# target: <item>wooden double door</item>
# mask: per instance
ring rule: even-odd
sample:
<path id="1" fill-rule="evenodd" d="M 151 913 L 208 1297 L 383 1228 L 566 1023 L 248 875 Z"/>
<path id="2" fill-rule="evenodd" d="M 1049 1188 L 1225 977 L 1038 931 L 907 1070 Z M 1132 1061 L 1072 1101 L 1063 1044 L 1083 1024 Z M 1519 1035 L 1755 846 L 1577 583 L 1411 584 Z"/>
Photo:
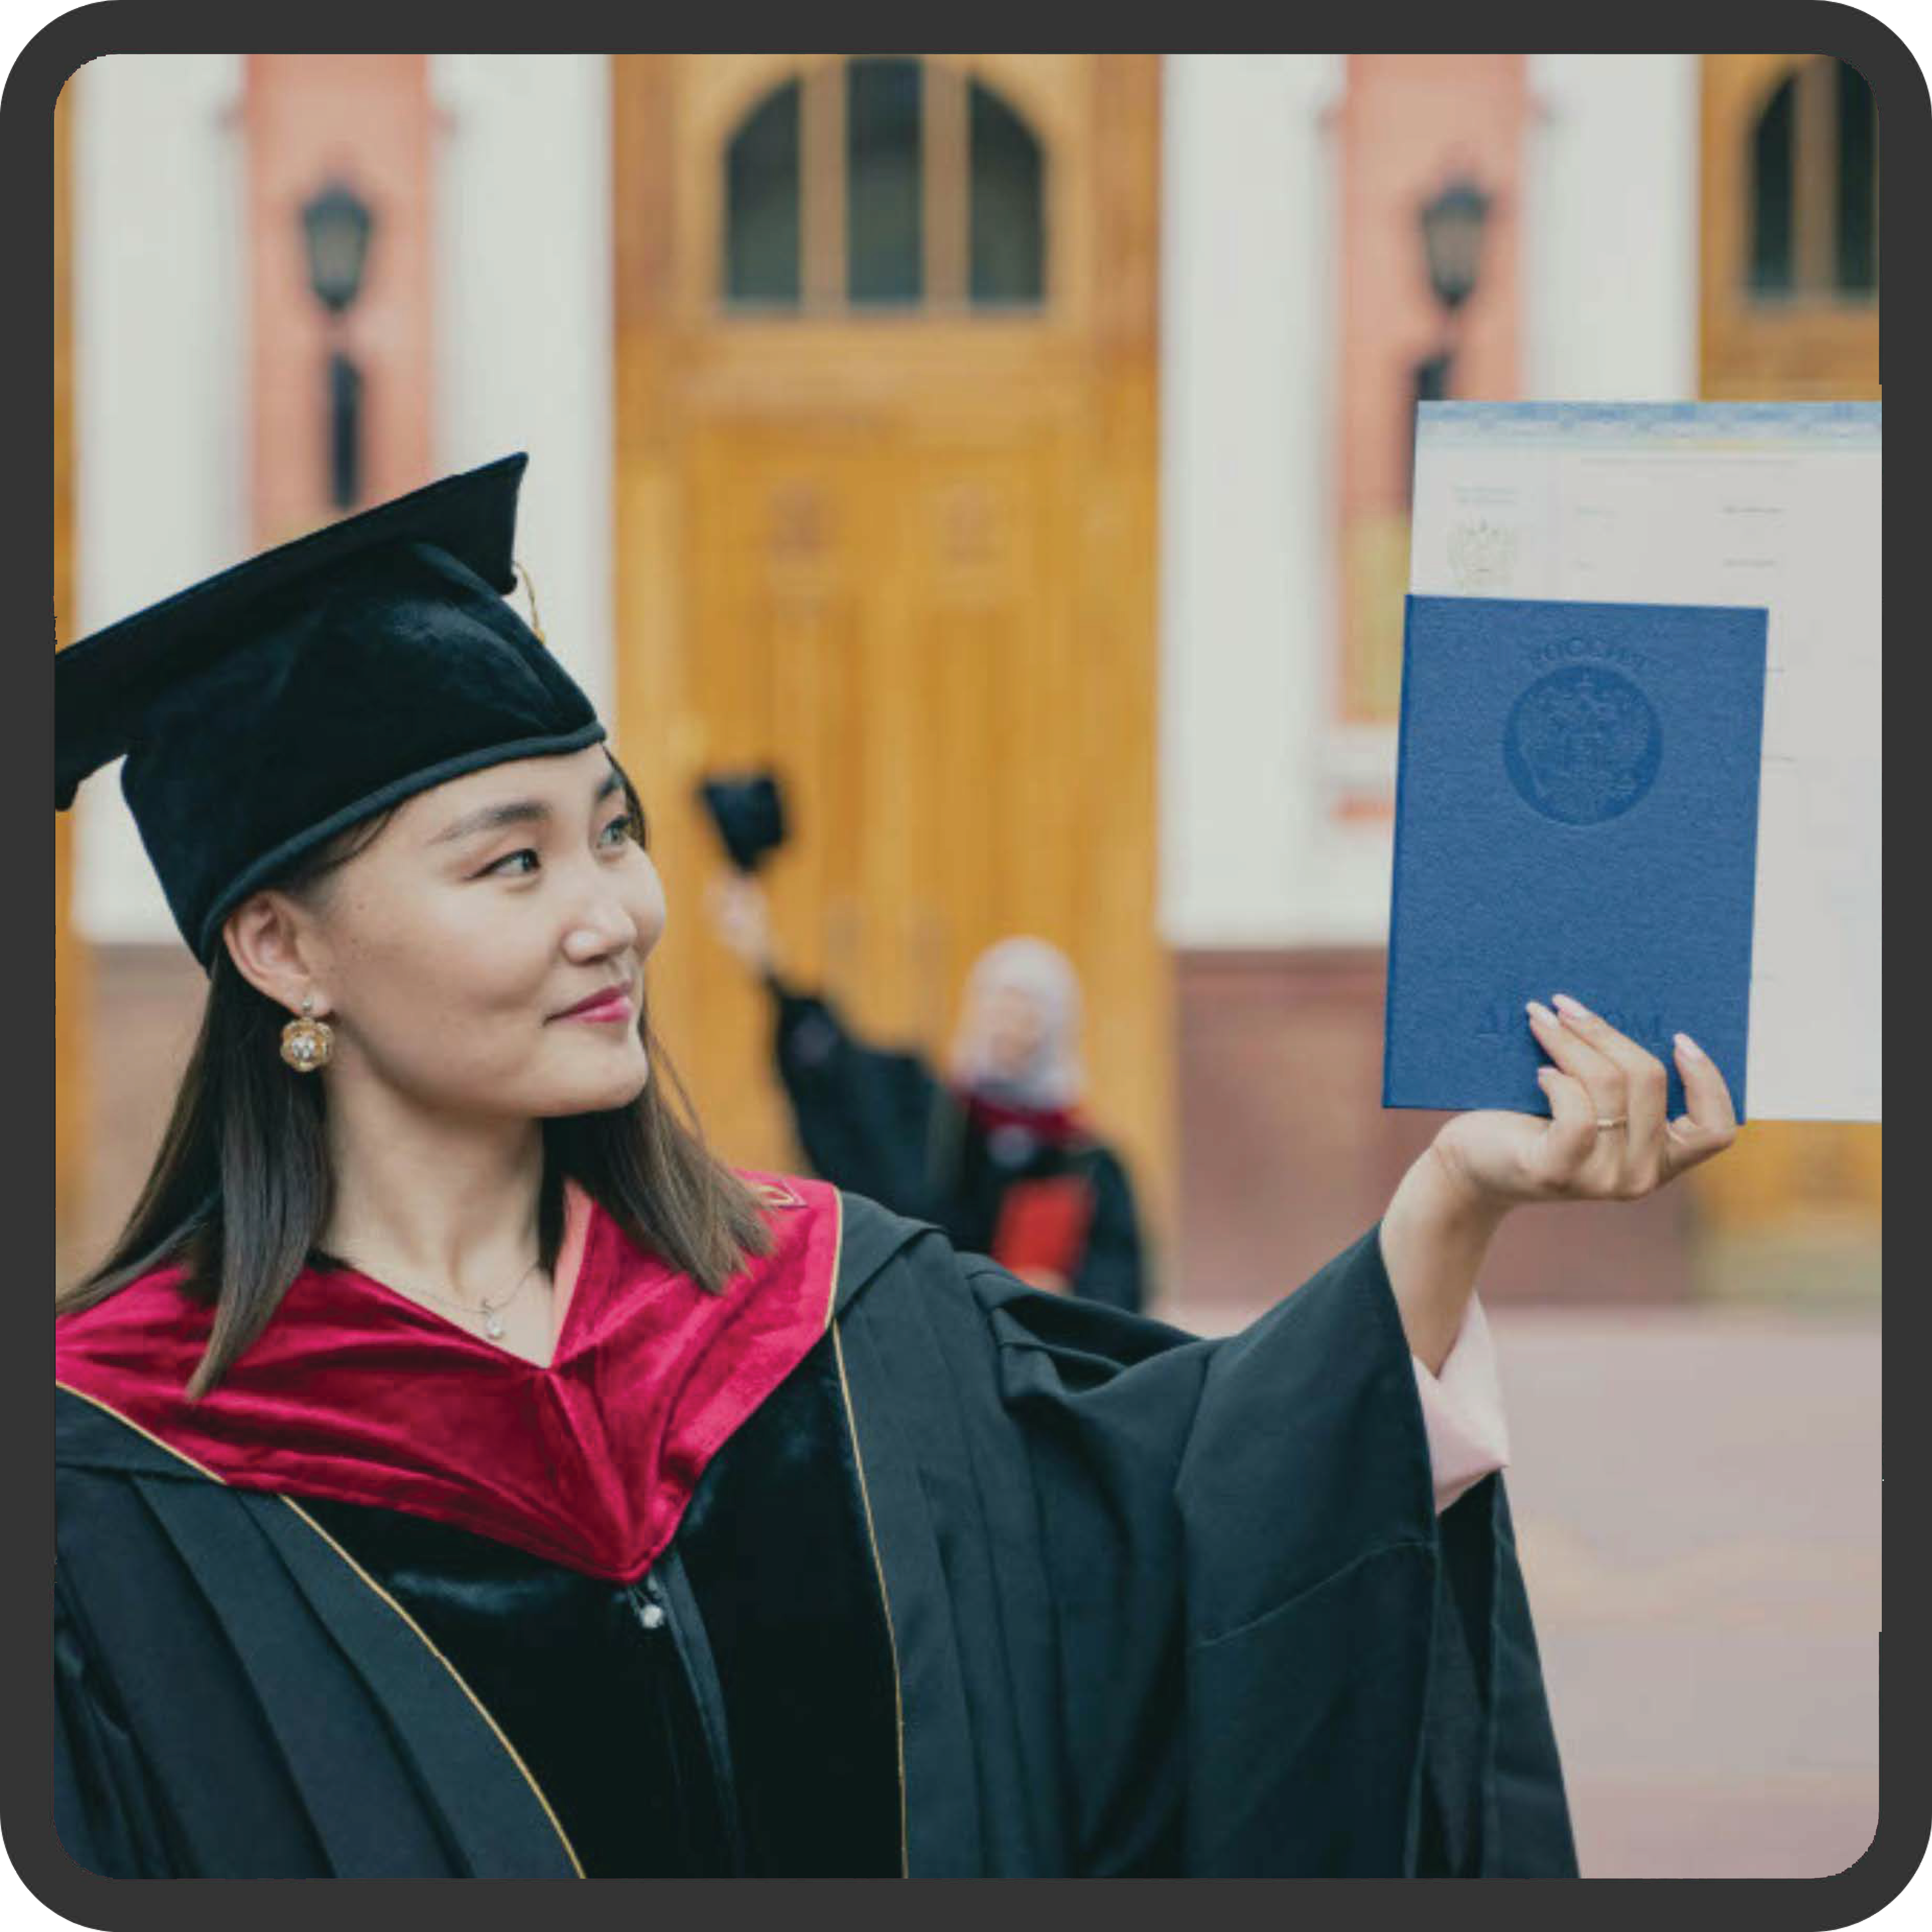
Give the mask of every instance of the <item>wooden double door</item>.
<path id="1" fill-rule="evenodd" d="M 614 64 L 618 287 L 618 740 L 645 790 L 672 920 L 653 970 L 654 1015 L 716 1144 L 733 1160 L 783 1166 L 797 1160 L 770 1066 L 770 1013 L 703 917 L 703 890 L 723 862 L 692 797 L 701 773 L 770 764 L 784 776 L 794 830 L 769 880 L 784 961 L 802 980 L 828 987 L 867 1035 L 944 1055 L 966 970 L 982 947 L 1009 932 L 1037 933 L 1065 949 L 1082 974 L 1094 1112 L 1136 1166 L 1159 1228 L 1169 1160 L 1170 998 L 1156 922 L 1155 346 L 1158 66 L 1154 56 L 931 56 L 886 62 L 841 56 L 623 56 Z"/>

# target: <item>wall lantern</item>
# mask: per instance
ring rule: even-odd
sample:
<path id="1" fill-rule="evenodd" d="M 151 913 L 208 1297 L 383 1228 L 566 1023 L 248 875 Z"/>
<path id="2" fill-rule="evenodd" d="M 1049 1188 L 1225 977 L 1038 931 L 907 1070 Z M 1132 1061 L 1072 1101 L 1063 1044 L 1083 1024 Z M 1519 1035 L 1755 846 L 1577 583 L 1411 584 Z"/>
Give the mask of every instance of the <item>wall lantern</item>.
<path id="1" fill-rule="evenodd" d="M 1454 316 L 1474 291 L 1478 279 L 1483 242 L 1492 199 L 1474 182 L 1459 176 L 1422 207 L 1420 218 L 1430 281 L 1437 302 L 1449 316 Z"/>
<path id="2" fill-rule="evenodd" d="M 300 218 L 310 288 L 329 316 L 334 338 L 326 374 L 326 400 L 330 500 L 338 510 L 354 508 L 361 496 L 362 374 L 340 343 L 341 324 L 360 292 L 374 224 L 372 212 L 346 184 L 332 181 L 302 206 Z"/>

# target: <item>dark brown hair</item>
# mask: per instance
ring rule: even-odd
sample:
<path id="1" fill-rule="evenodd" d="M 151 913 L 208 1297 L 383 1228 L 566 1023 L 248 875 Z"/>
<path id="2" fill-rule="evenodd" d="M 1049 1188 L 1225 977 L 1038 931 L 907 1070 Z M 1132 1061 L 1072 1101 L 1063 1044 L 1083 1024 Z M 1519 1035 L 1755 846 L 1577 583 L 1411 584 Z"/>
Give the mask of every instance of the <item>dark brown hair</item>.
<path id="1" fill-rule="evenodd" d="M 238 971 L 224 945 L 218 947 L 200 1025 L 158 1152 L 134 1208 L 104 1262 L 56 1296 L 56 1315 L 89 1307 L 164 1265 L 186 1264 L 184 1291 L 215 1310 L 208 1344 L 186 1388 L 190 1397 L 208 1393 L 264 1330 L 290 1284 L 306 1265 L 332 1259 L 318 1246 L 333 1203 L 324 1124 L 326 1078 L 296 1074 L 279 1058 L 279 1032 L 290 1015 Z M 770 1233 L 752 1191 L 705 1147 L 685 1092 L 645 1016 L 639 1017 L 652 1074 L 637 1100 L 616 1109 L 545 1119 L 538 1232 L 542 1265 L 554 1268 L 562 1239 L 564 1178 L 573 1179 L 610 1214 L 626 1234 L 716 1293 L 750 1256 L 769 1250 Z M 324 896 L 334 872 L 375 840 L 394 813 L 394 806 L 308 854 L 274 884 L 284 892 L 313 904 Z M 644 816 L 631 781 L 614 759 L 638 843 L 645 843 Z"/>

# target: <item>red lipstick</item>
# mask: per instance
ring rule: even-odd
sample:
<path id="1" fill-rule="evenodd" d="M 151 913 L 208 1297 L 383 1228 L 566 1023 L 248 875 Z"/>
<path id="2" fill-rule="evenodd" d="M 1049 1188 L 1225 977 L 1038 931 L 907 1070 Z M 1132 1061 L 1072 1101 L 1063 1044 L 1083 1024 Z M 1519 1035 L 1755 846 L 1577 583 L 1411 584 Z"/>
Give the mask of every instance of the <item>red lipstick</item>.
<path id="1" fill-rule="evenodd" d="M 579 1019 L 606 1023 L 616 1023 L 629 1021 L 634 1016 L 635 1010 L 628 992 L 622 988 L 607 988 L 592 994 L 554 1018 Z"/>

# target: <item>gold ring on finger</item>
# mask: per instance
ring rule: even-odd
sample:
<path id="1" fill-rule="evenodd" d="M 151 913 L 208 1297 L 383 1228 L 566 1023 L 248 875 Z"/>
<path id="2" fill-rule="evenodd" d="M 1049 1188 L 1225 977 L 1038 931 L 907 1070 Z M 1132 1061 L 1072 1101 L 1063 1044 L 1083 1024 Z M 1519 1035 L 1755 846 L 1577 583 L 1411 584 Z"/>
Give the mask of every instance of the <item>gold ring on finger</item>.
<path id="1" fill-rule="evenodd" d="M 1628 1121 L 1628 1115 L 1598 1118 L 1595 1124 L 1597 1130 L 1600 1132 L 1624 1126 Z"/>

